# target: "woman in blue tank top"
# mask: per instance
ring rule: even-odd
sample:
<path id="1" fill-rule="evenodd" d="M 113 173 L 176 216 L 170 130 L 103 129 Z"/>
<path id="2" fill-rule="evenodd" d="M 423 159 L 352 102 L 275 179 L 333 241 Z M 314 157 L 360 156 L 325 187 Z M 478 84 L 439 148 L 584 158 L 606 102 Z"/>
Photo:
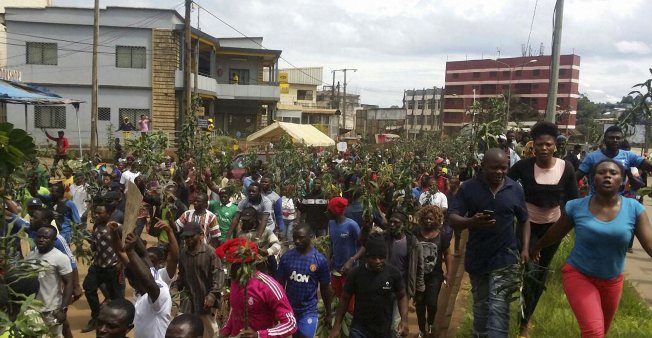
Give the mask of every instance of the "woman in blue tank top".
<path id="1" fill-rule="evenodd" d="M 579 324 L 583 337 L 601 337 L 605 336 L 615 315 L 622 293 L 624 261 L 629 241 L 634 234 L 648 254 L 652 257 L 652 230 L 645 208 L 634 199 L 624 198 L 618 193 L 625 176 L 625 170 L 618 162 L 607 158 L 594 167 L 594 178 L 595 194 L 567 202 L 561 217 L 532 250 L 531 257 L 538 258 L 542 249 L 557 242 L 573 228 L 576 236 L 574 245 L 562 271 L 564 291 Z"/>

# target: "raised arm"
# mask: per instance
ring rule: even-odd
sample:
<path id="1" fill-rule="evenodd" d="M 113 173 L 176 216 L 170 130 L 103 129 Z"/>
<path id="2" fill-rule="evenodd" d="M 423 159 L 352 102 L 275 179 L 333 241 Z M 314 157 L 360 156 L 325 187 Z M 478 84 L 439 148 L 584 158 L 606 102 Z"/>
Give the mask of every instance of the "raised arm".
<path id="1" fill-rule="evenodd" d="M 555 223 L 552 227 L 550 227 L 543 237 L 537 243 L 534 248 L 531 248 L 530 253 L 530 257 L 535 260 L 539 258 L 541 250 L 555 243 L 560 241 L 574 226 L 571 220 L 563 209 L 561 216 Z"/>
<path id="2" fill-rule="evenodd" d="M 175 275 L 177 271 L 178 264 L 179 258 L 179 246 L 173 231 L 168 222 L 167 221 L 159 220 L 154 226 L 163 230 L 167 234 L 168 240 L 168 255 L 166 263 L 166 269 L 168 276 L 172 279 Z"/>
<path id="3" fill-rule="evenodd" d="M 158 298 L 160 294 L 160 290 L 151 273 L 146 265 L 136 252 L 135 248 L 138 237 L 133 233 L 131 233 L 126 236 L 125 243 L 126 250 L 129 261 L 128 265 L 134 274 L 134 277 L 146 291 L 151 302 L 155 302 Z"/>

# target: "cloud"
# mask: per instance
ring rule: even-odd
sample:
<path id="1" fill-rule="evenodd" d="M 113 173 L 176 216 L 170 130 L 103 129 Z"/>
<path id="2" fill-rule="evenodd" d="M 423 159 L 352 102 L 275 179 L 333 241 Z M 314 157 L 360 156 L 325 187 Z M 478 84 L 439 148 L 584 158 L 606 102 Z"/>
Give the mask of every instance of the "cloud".
<path id="1" fill-rule="evenodd" d="M 622 53 L 628 54 L 630 53 L 644 55 L 649 54 L 652 50 L 649 45 L 643 42 L 639 41 L 619 41 L 614 44 L 617 50 Z"/>

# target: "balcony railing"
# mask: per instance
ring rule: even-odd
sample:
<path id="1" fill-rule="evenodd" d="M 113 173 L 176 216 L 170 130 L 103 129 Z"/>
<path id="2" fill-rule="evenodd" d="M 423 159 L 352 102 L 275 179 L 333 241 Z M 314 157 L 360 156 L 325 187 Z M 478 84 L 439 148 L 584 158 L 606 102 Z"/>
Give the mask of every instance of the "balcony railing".
<path id="1" fill-rule="evenodd" d="M 214 95 L 219 99 L 257 100 L 265 100 L 278 101 L 280 97 L 280 89 L 275 83 L 250 85 L 218 83 L 215 79 L 200 74 L 197 79 L 197 89 L 202 92 Z M 175 85 L 178 89 L 183 87 L 183 71 L 177 71 L 175 78 Z M 191 83 L 191 88 L 194 88 L 195 78 L 196 74 L 192 74 Z"/>

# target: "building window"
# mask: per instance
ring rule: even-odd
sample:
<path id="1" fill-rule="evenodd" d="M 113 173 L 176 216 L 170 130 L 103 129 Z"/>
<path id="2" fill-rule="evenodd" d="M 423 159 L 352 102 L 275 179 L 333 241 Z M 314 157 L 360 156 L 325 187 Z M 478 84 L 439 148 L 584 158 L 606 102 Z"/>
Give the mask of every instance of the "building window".
<path id="1" fill-rule="evenodd" d="M 312 101 L 313 97 L 313 91 L 311 90 L 297 90 L 297 100 Z"/>
<path id="2" fill-rule="evenodd" d="M 418 115 L 414 117 L 416 118 L 415 124 L 419 125 L 423 125 L 424 121 L 423 117 L 425 116 L 422 115 Z"/>
<path id="3" fill-rule="evenodd" d="M 417 103 L 417 109 L 424 109 L 424 102 L 423 100 L 419 100 Z"/>
<path id="4" fill-rule="evenodd" d="M 409 102 L 408 100 L 408 109 L 414 109 L 414 101 L 410 100 Z"/>
<path id="5" fill-rule="evenodd" d="M 557 98 L 557 103 L 556 103 L 558 107 L 557 108 L 558 110 L 562 110 L 566 108 L 565 106 L 564 108 L 564 102 L 563 98 Z"/>
<path id="6" fill-rule="evenodd" d="M 566 84 L 564 83 L 558 83 L 558 90 L 564 90 L 566 88 Z"/>
<path id="7" fill-rule="evenodd" d="M 425 118 L 425 124 L 428 125 L 432 125 L 433 116 L 431 115 L 426 115 Z"/>
<path id="8" fill-rule="evenodd" d="M 497 76 L 497 72 L 493 71 L 492 70 L 489 74 L 489 75 L 491 78 L 495 78 Z"/>
<path id="9" fill-rule="evenodd" d="M 520 77 L 522 74 L 522 70 L 516 70 L 515 72 L 515 76 Z"/>
<path id="10" fill-rule="evenodd" d="M 457 79 L 459 76 L 459 74 L 457 73 L 453 73 L 452 75 L 453 79 Z"/>
<path id="11" fill-rule="evenodd" d="M 135 68 L 142 69 L 146 68 L 146 47 L 122 46 L 116 46 L 116 68 Z"/>
<path id="12" fill-rule="evenodd" d="M 124 118 L 128 118 L 133 127 L 137 127 L 140 120 L 141 115 L 145 115 L 150 117 L 150 109 L 124 108 L 119 108 L 119 117 L 120 121 L 124 121 Z"/>
<path id="13" fill-rule="evenodd" d="M 98 120 L 103 121 L 110 121 L 111 119 L 111 108 L 107 107 L 99 107 L 98 110 Z"/>
<path id="14" fill-rule="evenodd" d="M 229 71 L 229 75 L 230 83 L 232 84 L 247 85 L 249 84 L 249 70 L 247 69 L 230 69 Z"/>
<path id="15" fill-rule="evenodd" d="M 565 69 L 559 69 L 559 76 L 561 76 L 566 75 L 566 71 L 568 70 Z"/>
<path id="16" fill-rule="evenodd" d="M 58 65 L 57 47 L 57 43 L 28 42 L 26 42 L 26 64 L 49 65 Z"/>
<path id="17" fill-rule="evenodd" d="M 51 128 L 66 129 L 66 106 L 34 106 L 34 124 L 35 128 Z"/>
<path id="18" fill-rule="evenodd" d="M 502 74 L 503 77 L 508 77 L 510 74 L 510 72 L 508 71 L 503 71 Z"/>
<path id="19" fill-rule="evenodd" d="M 534 77 L 535 76 L 539 76 L 540 74 L 540 70 L 538 69 L 536 69 L 532 71 Z"/>
<path id="20" fill-rule="evenodd" d="M 280 118 L 281 120 L 281 122 L 287 122 L 291 123 L 300 124 L 301 122 L 301 118 L 297 117 L 287 117 L 285 116 Z"/>
<path id="21" fill-rule="evenodd" d="M 539 88 L 539 84 L 533 84 L 532 87 L 534 89 L 538 89 Z"/>
<path id="22" fill-rule="evenodd" d="M 414 115 L 408 115 L 407 117 L 407 121 L 408 125 L 414 125 Z"/>
<path id="23" fill-rule="evenodd" d="M 473 72 L 473 78 L 479 78 L 480 76 L 480 72 Z"/>

